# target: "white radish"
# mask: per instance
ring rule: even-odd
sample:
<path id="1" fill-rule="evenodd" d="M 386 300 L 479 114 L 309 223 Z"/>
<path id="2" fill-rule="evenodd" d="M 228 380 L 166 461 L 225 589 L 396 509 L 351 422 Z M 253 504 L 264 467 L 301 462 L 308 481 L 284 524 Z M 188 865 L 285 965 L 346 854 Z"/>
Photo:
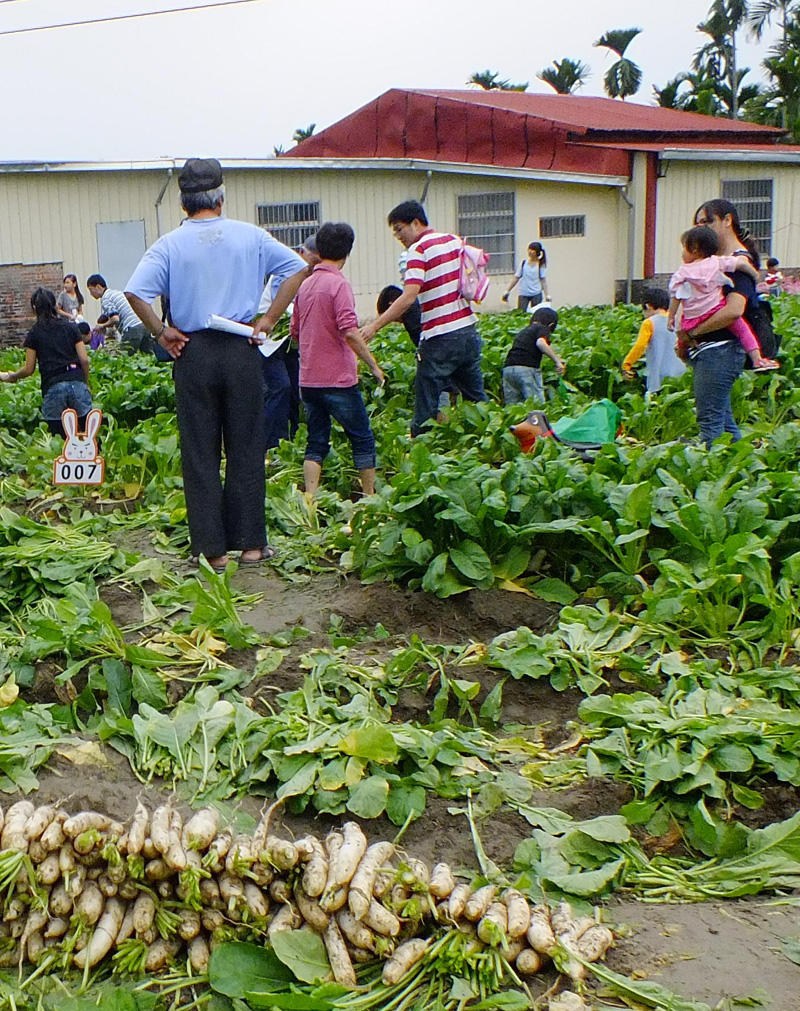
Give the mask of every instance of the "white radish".
<path id="1" fill-rule="evenodd" d="M 530 922 L 530 905 L 522 893 L 515 889 L 510 889 L 503 893 L 502 900 L 508 909 L 508 935 L 513 941 L 526 935 Z"/>
<path id="2" fill-rule="evenodd" d="M 103 912 L 105 899 L 100 889 L 94 881 L 87 881 L 79 895 L 75 897 L 74 906 L 75 914 L 87 925 L 91 926 L 97 923 Z"/>
<path id="3" fill-rule="evenodd" d="M 296 847 L 290 842 L 270 835 L 266 841 L 264 849 L 268 863 L 281 872 L 289 871 L 295 867 L 299 858 Z"/>
<path id="4" fill-rule="evenodd" d="M 495 946 L 502 946 L 507 943 L 508 921 L 508 911 L 506 905 L 501 902 L 492 902 L 479 922 L 477 930 L 478 937 L 485 943 Z"/>
<path id="5" fill-rule="evenodd" d="M 407 974 L 424 956 L 428 947 L 428 941 L 418 938 L 414 938 L 404 943 L 397 949 L 392 957 L 384 966 L 382 973 L 382 981 L 385 986 L 392 986 L 401 981 Z"/>
<path id="6" fill-rule="evenodd" d="M 520 975 L 527 976 L 531 976 L 535 975 L 539 972 L 543 965 L 542 956 L 531 948 L 526 948 L 518 954 L 514 963 L 516 969 Z"/>
<path id="7" fill-rule="evenodd" d="M 557 944 L 548 907 L 541 904 L 532 908 L 530 912 L 530 922 L 526 934 L 528 942 L 532 949 L 541 954 L 551 956 Z"/>
<path id="8" fill-rule="evenodd" d="M 41 836 L 55 818 L 57 810 L 54 805 L 44 805 L 36 810 L 28 820 L 24 828 L 26 839 L 30 842 L 40 839 Z"/>
<path id="9" fill-rule="evenodd" d="M 62 812 L 58 812 L 55 818 L 50 823 L 44 831 L 40 840 L 44 848 L 49 852 L 58 851 L 67 839 L 63 830 L 63 823 L 67 818 Z"/>
<path id="10" fill-rule="evenodd" d="M 317 898 L 324 893 L 328 872 L 328 857 L 321 843 L 317 839 L 309 840 L 312 851 L 307 860 L 304 871 L 302 882 L 305 893 L 311 898 Z"/>
<path id="11" fill-rule="evenodd" d="M 108 953 L 117 941 L 125 916 L 125 905 L 119 900 L 115 898 L 109 898 L 106 903 L 104 912 L 96 926 L 88 945 L 74 956 L 74 961 L 77 967 L 82 969 L 87 966 L 91 968 L 98 964 Z"/>
<path id="12" fill-rule="evenodd" d="M 456 885 L 454 877 L 450 867 L 447 863 L 441 862 L 435 865 L 431 873 L 429 888 L 430 894 L 437 899 L 445 899 L 451 894 Z"/>
<path id="13" fill-rule="evenodd" d="M 399 935 L 401 928 L 401 922 L 395 914 L 373 899 L 364 918 L 364 923 L 375 932 L 386 937 L 393 937 Z"/>
<path id="14" fill-rule="evenodd" d="M 599 961 L 614 942 L 614 935 L 610 929 L 600 924 L 595 924 L 586 930 L 575 943 L 575 951 L 587 961 L 592 962 Z"/>
<path id="15" fill-rule="evenodd" d="M 86 832 L 92 830 L 104 832 L 112 828 L 112 819 L 102 813 L 86 811 L 69 818 L 64 822 L 63 831 L 68 838 L 74 839 Z M 120 830 L 121 835 L 121 826 L 118 826 Z"/>
<path id="16" fill-rule="evenodd" d="M 178 928 L 178 935 L 185 941 L 191 941 L 199 935 L 202 928 L 200 915 L 198 911 L 191 909 L 185 909 L 180 912 L 181 919 Z"/>
<path id="17" fill-rule="evenodd" d="M 211 844 L 219 831 L 220 823 L 219 813 L 214 808 L 204 808 L 194 814 L 184 826 L 182 834 L 182 844 L 184 849 L 205 852 Z"/>
<path id="18" fill-rule="evenodd" d="M 461 920 L 464 914 L 465 908 L 471 894 L 471 887 L 466 884 L 457 884 L 450 894 L 448 902 L 448 911 L 450 920 L 455 923 Z"/>
<path id="19" fill-rule="evenodd" d="M 134 931 L 140 936 L 152 928 L 156 909 L 155 900 L 148 894 L 142 891 L 136 900 L 134 906 L 133 923 Z"/>
<path id="20" fill-rule="evenodd" d="M 152 973 L 160 971 L 167 967 L 178 953 L 181 946 L 181 942 L 172 940 L 159 939 L 150 945 L 145 962 L 145 972 Z"/>
<path id="21" fill-rule="evenodd" d="M 189 962 L 193 971 L 203 975 L 208 972 L 210 955 L 208 943 L 203 936 L 196 936 L 190 943 L 188 949 Z"/>
<path id="22" fill-rule="evenodd" d="M 369 846 L 359 863 L 351 879 L 348 894 L 348 902 L 351 913 L 358 920 L 363 919 L 372 900 L 374 885 L 378 873 L 388 862 L 394 854 L 394 845 L 390 842 L 379 842 Z"/>
<path id="23" fill-rule="evenodd" d="M 375 952 L 375 938 L 371 930 L 360 921 L 347 909 L 341 909 L 336 915 L 337 922 L 344 937 L 355 947 L 371 952 Z"/>
<path id="24" fill-rule="evenodd" d="M 158 806 L 153 812 L 150 821 L 150 838 L 155 849 L 162 855 L 168 851 L 171 843 L 170 834 L 172 810 L 170 804 Z"/>
<path id="25" fill-rule="evenodd" d="M 331 968 L 333 972 L 335 981 L 341 985 L 350 988 L 355 988 L 357 984 L 357 978 L 339 927 L 336 920 L 332 918 L 329 922 L 323 934 L 323 939 Z"/>
<path id="26" fill-rule="evenodd" d="M 466 918 L 473 922 L 478 922 L 485 914 L 489 906 L 492 902 L 497 891 L 496 887 L 492 885 L 486 885 L 474 892 L 467 901 L 464 910 L 464 914 Z"/>
<path id="27" fill-rule="evenodd" d="M 150 819 L 149 811 L 141 801 L 138 801 L 127 835 L 127 853 L 134 856 L 138 855 L 142 852 L 145 842 Z"/>
<path id="28" fill-rule="evenodd" d="M 297 882 L 294 888 L 294 896 L 298 910 L 306 923 L 316 931 L 321 934 L 326 928 L 329 918 L 316 900 L 307 895 L 301 883 Z"/>
<path id="29" fill-rule="evenodd" d="M 61 871 L 58 853 L 50 852 L 45 858 L 37 867 L 36 872 L 36 879 L 42 885 L 47 886 L 55 884 L 61 876 Z"/>
<path id="30" fill-rule="evenodd" d="M 343 828 L 343 841 L 341 846 L 332 858 L 328 878 L 326 885 L 326 890 L 335 891 L 349 884 L 367 848 L 367 840 L 359 825 L 353 822 L 346 822 Z"/>
<path id="31" fill-rule="evenodd" d="M 45 939 L 56 939 L 61 937 L 66 934 L 70 926 L 69 920 L 65 918 L 51 918 L 45 928 L 44 935 Z"/>
<path id="32" fill-rule="evenodd" d="M 34 813 L 35 809 L 31 802 L 22 800 L 12 805 L 6 813 L 4 826 L 0 835 L 0 847 L 3 851 L 12 850 L 26 853 L 28 846 L 28 842 L 25 832 L 27 823 Z"/>
<path id="33" fill-rule="evenodd" d="M 290 905 L 286 904 L 281 906 L 276 914 L 271 921 L 267 929 L 268 936 L 273 937 L 276 933 L 298 929 L 302 922 L 298 912 Z"/>
<path id="34" fill-rule="evenodd" d="M 258 886 L 251 882 L 246 881 L 244 884 L 244 902 L 252 918 L 256 920 L 265 920 L 269 914 L 269 902 L 262 891 Z"/>

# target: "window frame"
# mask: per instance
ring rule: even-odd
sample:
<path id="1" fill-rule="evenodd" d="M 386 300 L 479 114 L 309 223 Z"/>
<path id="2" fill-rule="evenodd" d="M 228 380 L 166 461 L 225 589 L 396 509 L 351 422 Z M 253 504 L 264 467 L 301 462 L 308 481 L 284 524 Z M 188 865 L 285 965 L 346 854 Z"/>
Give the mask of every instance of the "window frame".
<path id="1" fill-rule="evenodd" d="M 774 200 L 775 190 L 774 177 L 753 179 L 724 179 L 720 181 L 720 192 L 722 198 L 731 202 L 736 206 L 742 226 L 748 229 L 762 257 L 768 257 L 772 255 L 774 216 Z M 764 194 L 743 195 L 735 193 L 737 187 L 750 187 L 767 184 L 769 191 L 768 195 Z M 770 208 L 768 218 L 762 215 L 755 217 L 747 212 L 757 205 L 766 205 Z"/>
<path id="2" fill-rule="evenodd" d="M 316 234 L 322 222 L 321 200 L 260 202 L 256 204 L 256 223 L 289 248 L 297 249 L 311 236 Z M 285 215 L 281 220 L 280 209 Z M 303 216 L 303 209 L 307 209 L 307 213 Z M 271 215 L 275 220 L 267 220 Z M 272 215 L 268 212 L 279 212 Z"/>
<path id="3" fill-rule="evenodd" d="M 516 194 L 514 190 L 499 190 L 477 193 L 456 194 L 456 233 L 470 244 L 484 249 L 490 255 L 486 270 L 488 275 L 506 275 L 514 273 L 516 260 Z M 472 227 L 472 222 L 479 226 L 481 222 L 487 222 L 492 218 L 498 223 L 507 226 L 501 231 L 481 231 L 479 227 Z M 482 199 L 488 203 L 494 200 L 501 202 L 505 197 L 509 206 L 480 209 L 479 203 Z M 462 206 L 471 201 L 477 205 L 469 209 Z M 510 230 L 507 222 L 501 222 L 503 218 L 510 218 Z M 504 248 L 492 248 L 501 241 Z"/>
<path id="4" fill-rule="evenodd" d="M 573 215 L 560 215 L 539 217 L 539 239 L 574 238 L 586 238 L 586 214 L 575 214 Z M 569 222 L 576 222 L 577 228 L 565 230 L 565 224 Z"/>

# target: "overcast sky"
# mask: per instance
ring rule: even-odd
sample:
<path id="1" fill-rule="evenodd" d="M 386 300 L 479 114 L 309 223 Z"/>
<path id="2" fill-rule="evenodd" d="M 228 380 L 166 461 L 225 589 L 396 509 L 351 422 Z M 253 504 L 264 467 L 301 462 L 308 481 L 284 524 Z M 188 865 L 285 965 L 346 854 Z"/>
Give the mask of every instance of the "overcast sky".
<path id="1" fill-rule="evenodd" d="M 694 28 L 705 16 L 711 0 L 604 0 L 402 0 L 257 0 L 239 5 L 95 25 L 0 36 L 0 80 L 4 103 L 0 160 L 136 160 L 164 156 L 267 157 L 276 145 L 290 147 L 293 130 L 316 122 L 319 131 L 392 87 L 461 88 L 474 71 L 491 69 L 514 81 L 531 81 L 530 91 L 551 92 L 535 75 L 553 60 L 568 57 L 590 64 L 592 75 L 582 94 L 602 95 L 602 78 L 613 57 L 591 45 L 606 29 L 639 26 L 644 32 L 632 42 L 627 55 L 643 68 L 643 86 L 634 101 L 651 104 L 653 84 L 661 85 L 689 64 L 702 39 Z M 0 31 L 201 3 L 195 0 L 0 0 Z M 742 36 L 742 64 L 757 68 L 766 48 L 749 44 Z"/>

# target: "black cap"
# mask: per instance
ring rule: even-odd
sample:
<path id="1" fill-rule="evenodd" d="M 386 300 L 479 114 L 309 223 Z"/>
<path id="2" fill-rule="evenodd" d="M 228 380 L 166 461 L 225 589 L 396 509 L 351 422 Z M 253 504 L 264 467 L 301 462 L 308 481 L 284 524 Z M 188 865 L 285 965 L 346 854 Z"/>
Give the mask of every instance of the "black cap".
<path id="1" fill-rule="evenodd" d="M 184 193 L 196 193 L 215 189 L 221 186 L 223 182 L 222 171 L 219 161 L 215 159 L 209 159 L 189 158 L 179 173 L 178 181 L 180 191 Z"/>

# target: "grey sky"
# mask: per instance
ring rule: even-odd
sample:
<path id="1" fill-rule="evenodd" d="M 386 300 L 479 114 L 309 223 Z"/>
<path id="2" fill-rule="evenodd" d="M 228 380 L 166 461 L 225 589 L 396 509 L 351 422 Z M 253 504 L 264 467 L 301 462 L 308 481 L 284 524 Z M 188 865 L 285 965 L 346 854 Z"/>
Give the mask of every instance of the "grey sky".
<path id="1" fill-rule="evenodd" d="M 593 74 L 582 94 L 602 94 L 602 76 L 611 62 L 610 54 L 591 45 L 606 29 L 639 26 L 645 31 L 631 43 L 628 55 L 644 69 L 643 86 L 634 101 L 650 104 L 653 88 L 687 67 L 702 40 L 694 28 L 706 15 L 710 0 L 674 0 L 663 4 L 648 0 L 529 0 L 393 0 L 260 0 L 251 4 L 84 27 L 0 37 L 0 80 L 5 101 L 0 160 L 123 160 L 197 154 L 224 157 L 267 157 L 277 143 L 290 148 L 293 129 L 316 122 L 318 131 L 392 87 L 461 88 L 471 73 L 489 68 L 514 81 L 531 81 L 531 91 L 550 92 L 534 75 L 555 58 L 571 57 L 590 64 Z M 0 0 L 0 31 L 67 20 L 123 14 L 185 4 L 191 0 Z M 754 47 L 742 37 L 742 64 L 756 68 L 767 46 Z"/>

